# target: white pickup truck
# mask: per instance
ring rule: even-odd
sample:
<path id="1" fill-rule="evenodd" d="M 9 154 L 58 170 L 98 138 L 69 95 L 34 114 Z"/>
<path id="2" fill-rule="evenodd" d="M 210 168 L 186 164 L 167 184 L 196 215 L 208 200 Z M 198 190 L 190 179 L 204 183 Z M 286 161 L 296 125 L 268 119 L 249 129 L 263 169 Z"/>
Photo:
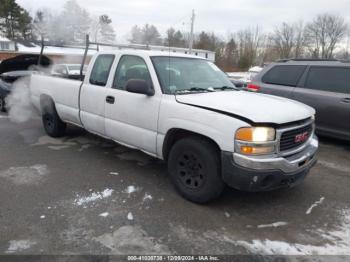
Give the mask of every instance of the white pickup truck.
<path id="1" fill-rule="evenodd" d="M 90 132 L 115 141 L 123 145 L 140 150 L 154 157 L 167 161 L 170 178 L 181 195 L 190 201 L 204 203 L 218 197 L 226 185 L 244 191 L 265 191 L 297 185 L 302 181 L 316 162 L 318 141 L 314 133 L 315 110 L 298 102 L 282 98 L 237 90 L 222 71 L 209 61 L 197 57 L 173 53 L 132 50 L 98 52 L 92 59 L 83 82 L 42 75 L 33 75 L 30 83 L 32 103 L 42 112 L 43 124 L 48 135 L 55 137 L 64 135 L 66 123 L 80 126 Z"/>

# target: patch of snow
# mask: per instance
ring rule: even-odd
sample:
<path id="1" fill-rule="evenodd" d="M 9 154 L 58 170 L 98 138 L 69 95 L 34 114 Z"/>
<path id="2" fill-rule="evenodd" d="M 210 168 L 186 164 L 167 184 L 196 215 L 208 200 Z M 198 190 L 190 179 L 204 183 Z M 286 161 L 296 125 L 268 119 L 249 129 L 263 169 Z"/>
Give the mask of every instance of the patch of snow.
<path id="1" fill-rule="evenodd" d="M 90 148 L 92 146 L 89 144 L 84 144 L 86 145 L 82 145 L 78 151 L 79 152 L 83 152 L 85 150 Z"/>
<path id="2" fill-rule="evenodd" d="M 88 204 L 95 201 L 104 199 L 110 197 L 114 191 L 115 190 L 109 189 L 105 189 L 104 191 L 100 192 L 94 192 L 90 195 L 86 197 L 79 197 L 78 195 L 78 198 L 74 200 L 74 204 L 80 206 Z"/>
<path id="3" fill-rule="evenodd" d="M 36 184 L 46 177 L 46 176 L 49 172 L 48 166 L 44 165 L 38 165 L 40 164 L 32 166 L 26 167 L 12 167 L 7 170 L 3 171 L 0 171 L 0 178 L 4 178 L 11 181 L 16 184 L 22 185 L 31 184 Z"/>
<path id="4" fill-rule="evenodd" d="M 168 247 L 164 245 L 160 244 L 153 238 L 148 236 L 148 234 L 138 226 L 125 226 L 120 228 L 111 234 L 105 234 L 93 239 L 109 249 L 111 254 L 118 255 L 134 254 L 135 255 L 160 255 L 169 254 L 170 252 Z"/>
<path id="5" fill-rule="evenodd" d="M 150 194 L 146 193 L 145 192 L 145 196 L 143 198 L 143 202 L 144 202 L 148 200 L 152 200 L 153 198 Z"/>
<path id="6" fill-rule="evenodd" d="M 349 174 L 350 176 L 350 167 L 341 165 L 326 161 L 322 160 L 319 160 L 318 163 L 319 164 L 325 167 L 332 169 Z"/>
<path id="7" fill-rule="evenodd" d="M 6 252 L 6 253 L 11 254 L 25 250 L 29 249 L 30 248 L 34 245 L 36 244 L 36 242 L 29 240 L 13 240 L 9 242 L 9 247 Z"/>
<path id="8" fill-rule="evenodd" d="M 57 151 L 69 148 L 71 146 L 64 145 L 62 146 L 48 146 L 49 149 Z"/>
<path id="9" fill-rule="evenodd" d="M 102 213 L 98 216 L 102 217 L 106 217 L 109 216 L 109 213 L 107 212 L 103 213 Z"/>
<path id="10" fill-rule="evenodd" d="M 139 189 L 132 185 L 130 187 L 129 185 L 125 191 L 125 193 L 130 194 L 134 193 L 138 191 L 139 191 Z"/>
<path id="11" fill-rule="evenodd" d="M 78 145 L 74 142 L 66 141 L 64 141 L 61 139 L 52 138 L 48 136 L 43 136 L 38 139 L 37 143 L 31 145 L 34 146 L 41 146 L 45 145 L 56 146 L 63 146 L 68 147 Z"/>
<path id="12" fill-rule="evenodd" d="M 289 243 L 281 241 L 265 240 L 254 240 L 250 242 L 246 241 L 237 241 L 224 237 L 225 241 L 226 241 L 245 248 L 249 251 L 255 254 L 270 255 L 339 255 L 350 255 L 350 210 L 342 211 L 342 218 L 343 220 L 341 224 L 336 230 L 328 232 L 321 230 L 317 231 L 321 238 L 327 241 L 328 243 L 319 246 L 302 244 L 294 243 Z"/>
<path id="13" fill-rule="evenodd" d="M 120 174 L 117 172 L 110 172 L 110 175 L 113 175 L 118 176 Z"/>
<path id="14" fill-rule="evenodd" d="M 225 212 L 225 216 L 228 218 L 232 217 L 231 216 L 228 212 Z"/>
<path id="15" fill-rule="evenodd" d="M 136 161 L 138 165 L 143 166 L 144 166 L 150 163 L 151 159 L 152 158 L 148 156 L 141 152 L 135 151 L 130 151 L 120 154 L 117 155 L 117 156 L 120 160 L 131 161 Z"/>
<path id="16" fill-rule="evenodd" d="M 285 226 L 289 224 L 286 222 L 274 222 L 276 223 L 262 225 L 258 225 L 257 228 L 273 228 L 271 227 L 275 228 Z"/>
<path id="17" fill-rule="evenodd" d="M 324 202 L 325 198 L 323 196 L 319 201 L 315 202 L 306 212 L 307 215 L 311 214 L 313 209 L 320 205 Z"/>
<path id="18" fill-rule="evenodd" d="M 134 220 L 134 217 L 132 213 L 130 211 L 127 216 L 127 219 L 130 221 Z"/>
<path id="19" fill-rule="evenodd" d="M 40 216 L 40 219 L 45 219 L 46 217 L 47 216 L 44 215 Z"/>

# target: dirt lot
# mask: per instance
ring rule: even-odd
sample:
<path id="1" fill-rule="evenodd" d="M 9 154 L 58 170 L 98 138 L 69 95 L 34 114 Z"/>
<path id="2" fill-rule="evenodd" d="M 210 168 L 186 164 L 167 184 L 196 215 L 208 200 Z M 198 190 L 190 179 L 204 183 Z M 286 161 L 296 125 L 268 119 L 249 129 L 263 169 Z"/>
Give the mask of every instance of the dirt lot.
<path id="1" fill-rule="evenodd" d="M 5 114 L 1 114 L 0 122 L 0 254 L 217 254 L 249 254 L 253 253 L 278 254 L 350 254 L 350 144 L 333 140 L 321 139 L 319 162 L 302 185 L 294 189 L 254 194 L 227 189 L 222 198 L 208 205 L 195 205 L 179 197 L 168 180 L 165 164 L 140 153 L 86 133 L 80 130 L 71 128 L 69 136 L 61 139 L 52 139 L 46 136 L 39 119 L 21 125 L 11 123 Z"/>

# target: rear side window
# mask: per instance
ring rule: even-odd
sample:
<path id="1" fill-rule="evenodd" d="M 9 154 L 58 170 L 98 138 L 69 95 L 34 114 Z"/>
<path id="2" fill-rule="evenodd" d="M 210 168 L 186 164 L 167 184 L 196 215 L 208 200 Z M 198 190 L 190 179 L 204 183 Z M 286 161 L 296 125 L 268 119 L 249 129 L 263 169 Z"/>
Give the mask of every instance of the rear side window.
<path id="1" fill-rule="evenodd" d="M 115 57 L 114 55 L 99 55 L 94 64 L 94 66 L 91 73 L 90 80 L 90 84 L 95 85 L 101 86 L 105 86 L 107 83 L 108 78 L 110 71 L 112 65 Z"/>
<path id="2" fill-rule="evenodd" d="M 334 92 L 341 93 L 350 93 L 350 68 L 328 67 L 311 67 L 309 72 L 305 86 L 306 88 L 324 91 Z"/>
<path id="3" fill-rule="evenodd" d="M 266 73 L 262 79 L 263 82 L 269 84 L 283 85 L 287 86 L 291 86 L 296 87 L 302 75 L 306 68 L 306 66 L 292 65 L 279 65 L 281 66 L 276 66 L 274 67 Z"/>

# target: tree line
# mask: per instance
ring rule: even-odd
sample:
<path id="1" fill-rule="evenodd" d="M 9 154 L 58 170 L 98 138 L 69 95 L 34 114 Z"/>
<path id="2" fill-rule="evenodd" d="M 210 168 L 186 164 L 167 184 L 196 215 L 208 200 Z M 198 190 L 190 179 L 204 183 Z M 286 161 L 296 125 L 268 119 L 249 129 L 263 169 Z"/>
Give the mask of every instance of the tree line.
<path id="1" fill-rule="evenodd" d="M 254 65 L 260 65 L 280 59 L 299 58 L 329 59 L 333 58 L 350 59 L 349 47 L 345 40 L 349 38 L 349 25 L 342 16 L 324 13 L 307 22 L 300 21 L 293 23 L 282 22 L 269 32 L 264 32 L 260 26 L 244 28 L 225 37 L 220 36 L 212 32 L 203 31 L 194 35 L 194 48 L 214 51 L 216 55 L 216 64 L 226 71 L 245 70 Z M 53 14 L 47 9 L 37 11 L 33 17 L 13 0 L 0 0 L 0 32 L 10 39 L 19 40 L 39 41 L 43 38 L 50 43 L 58 45 L 84 43 L 85 35 L 89 34 L 91 39 L 99 42 L 116 43 L 116 35 L 110 17 L 106 14 L 96 17 L 92 16 L 74 0 L 67 0 L 60 14 Z M 142 26 L 136 25 L 131 28 L 128 39 L 129 43 L 151 45 L 161 45 L 187 48 L 189 44 L 189 33 L 181 31 L 171 27 L 162 35 L 154 24 L 146 24 Z"/>
<path id="2" fill-rule="evenodd" d="M 108 15 L 104 14 L 96 17 L 91 15 L 74 0 L 70 0 L 66 1 L 60 14 L 53 14 L 50 10 L 46 9 L 39 10 L 32 16 L 24 8 L 17 4 L 15 0 L 0 0 L 0 33 L 10 39 L 18 41 L 27 41 L 38 42 L 43 38 L 51 44 L 58 45 L 84 43 L 86 34 L 89 34 L 93 40 L 97 40 L 101 42 L 111 43 L 115 42 L 116 36 L 111 20 Z"/>
<path id="3" fill-rule="evenodd" d="M 327 59 L 337 58 L 342 59 L 350 59 L 349 44 L 343 40 L 349 39 L 349 26 L 343 17 L 336 15 L 325 13 L 317 15 L 312 21 L 305 23 L 301 21 L 294 23 L 288 23 L 284 22 L 277 26 L 270 33 L 265 33 L 258 26 L 245 28 L 228 36 L 226 40 L 212 32 L 201 32 L 195 35 L 194 44 L 194 48 L 214 51 L 216 54 L 216 61 L 217 65 L 226 71 L 246 70 L 254 65 L 262 65 L 266 63 L 282 59 L 296 58 Z M 189 35 L 181 32 L 172 28 L 168 29 L 163 40 L 161 39 L 160 34 L 155 26 L 146 24 L 144 27 L 135 26 L 132 28 L 130 42 L 142 44 L 162 44 L 177 47 L 188 47 L 188 43 Z"/>

